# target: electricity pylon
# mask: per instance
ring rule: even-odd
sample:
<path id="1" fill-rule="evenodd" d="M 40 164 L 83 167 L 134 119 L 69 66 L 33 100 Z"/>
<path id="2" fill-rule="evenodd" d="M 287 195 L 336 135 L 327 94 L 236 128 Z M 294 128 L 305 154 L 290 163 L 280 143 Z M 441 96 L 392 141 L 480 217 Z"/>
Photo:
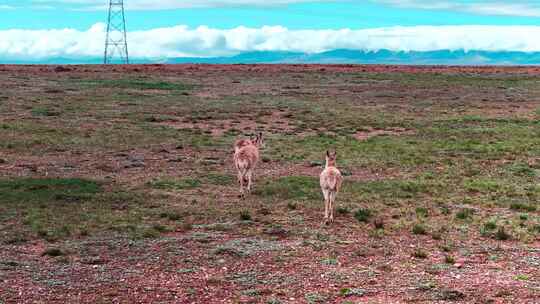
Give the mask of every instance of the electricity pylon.
<path id="1" fill-rule="evenodd" d="M 130 63 L 129 62 L 126 31 L 124 11 L 123 0 L 110 0 L 109 7 L 107 29 L 104 56 L 104 64 L 110 64 L 116 62 L 126 64 Z M 116 56 L 119 60 L 117 61 L 113 60 Z"/>

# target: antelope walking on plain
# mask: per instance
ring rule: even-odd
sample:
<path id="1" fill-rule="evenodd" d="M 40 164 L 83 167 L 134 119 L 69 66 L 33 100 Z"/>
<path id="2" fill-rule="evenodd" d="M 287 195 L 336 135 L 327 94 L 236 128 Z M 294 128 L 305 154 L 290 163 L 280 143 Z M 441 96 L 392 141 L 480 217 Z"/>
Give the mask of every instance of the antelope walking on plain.
<path id="1" fill-rule="evenodd" d="M 339 192 L 343 179 L 342 175 L 336 166 L 336 153 L 335 151 L 331 153 L 328 150 L 326 153 L 326 161 L 325 168 L 320 175 L 320 184 L 323 194 L 325 202 L 325 213 L 324 218 L 325 220 L 325 224 L 329 224 L 329 222 L 333 222 L 334 218 L 334 205 L 337 193 Z"/>
<path id="2" fill-rule="evenodd" d="M 258 133 L 254 138 L 237 140 L 234 145 L 234 163 L 238 173 L 238 181 L 240 185 L 240 192 L 241 197 L 245 197 L 246 194 L 245 187 L 248 193 L 251 191 L 252 185 L 253 172 L 259 160 L 260 154 L 259 149 L 264 145 L 262 133 Z"/>

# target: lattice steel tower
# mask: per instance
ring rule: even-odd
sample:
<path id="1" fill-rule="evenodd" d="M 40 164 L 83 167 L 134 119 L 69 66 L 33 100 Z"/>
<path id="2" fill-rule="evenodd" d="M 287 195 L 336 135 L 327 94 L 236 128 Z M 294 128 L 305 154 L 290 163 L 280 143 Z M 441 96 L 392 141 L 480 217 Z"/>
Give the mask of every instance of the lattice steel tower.
<path id="1" fill-rule="evenodd" d="M 129 60 L 127 42 L 125 21 L 123 0 L 110 0 L 109 7 L 107 29 L 104 56 L 104 64 L 109 64 L 117 62 L 120 63 L 128 64 Z M 116 56 L 117 60 L 114 60 Z"/>

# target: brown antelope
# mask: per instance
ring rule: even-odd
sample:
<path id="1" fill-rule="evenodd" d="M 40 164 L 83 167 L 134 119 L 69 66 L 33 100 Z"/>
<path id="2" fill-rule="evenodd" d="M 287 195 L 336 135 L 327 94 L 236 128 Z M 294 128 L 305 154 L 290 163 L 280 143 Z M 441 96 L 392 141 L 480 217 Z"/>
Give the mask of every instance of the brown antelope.
<path id="1" fill-rule="evenodd" d="M 234 146 L 234 151 L 235 153 L 241 148 L 245 146 L 252 145 L 253 143 L 253 139 L 251 138 L 248 139 L 246 138 L 242 139 L 239 139 L 235 141 Z"/>
<path id="2" fill-rule="evenodd" d="M 343 180 L 342 176 L 340 172 L 336 167 L 336 152 L 330 153 L 328 150 L 326 153 L 326 163 L 325 168 L 320 175 L 320 184 L 323 194 L 325 202 L 325 224 L 328 224 L 329 222 L 333 222 L 334 218 L 333 213 L 334 205 L 337 193 L 339 192 Z"/>
<path id="3" fill-rule="evenodd" d="M 246 187 L 248 194 L 251 190 L 252 186 L 253 169 L 254 170 L 259 160 L 260 154 L 259 149 L 264 145 L 262 133 L 258 133 L 254 139 L 243 139 L 235 141 L 234 150 L 234 160 L 235 166 L 238 172 L 238 181 L 240 185 L 240 192 L 242 197 L 246 197 L 245 189 Z"/>

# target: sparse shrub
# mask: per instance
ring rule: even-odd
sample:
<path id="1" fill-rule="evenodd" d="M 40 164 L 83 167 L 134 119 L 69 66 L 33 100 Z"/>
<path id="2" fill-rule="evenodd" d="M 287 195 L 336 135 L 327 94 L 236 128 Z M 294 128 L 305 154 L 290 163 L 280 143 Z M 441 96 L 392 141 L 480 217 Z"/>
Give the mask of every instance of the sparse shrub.
<path id="1" fill-rule="evenodd" d="M 445 226 L 440 226 L 438 230 L 433 232 L 432 234 L 432 238 L 435 240 L 441 240 L 444 234 L 448 232 L 448 228 Z"/>
<path id="2" fill-rule="evenodd" d="M 296 210 L 297 208 L 297 203 L 295 202 L 288 202 L 287 205 L 288 209 L 292 210 Z"/>
<path id="3" fill-rule="evenodd" d="M 497 225 L 495 221 L 489 221 L 484 224 L 484 229 L 487 231 L 491 231 L 496 229 L 497 227 Z"/>
<path id="4" fill-rule="evenodd" d="M 351 176 L 354 174 L 350 171 L 344 168 L 342 168 L 340 169 L 342 174 L 344 177 Z"/>
<path id="5" fill-rule="evenodd" d="M 415 211 L 417 216 L 420 217 L 427 217 L 428 215 L 428 209 L 424 207 L 417 207 Z"/>
<path id="6" fill-rule="evenodd" d="M 287 229 L 283 228 L 281 225 L 277 224 L 273 224 L 263 230 L 263 233 L 274 236 L 285 236 L 289 233 Z"/>
<path id="7" fill-rule="evenodd" d="M 344 297 L 357 296 L 362 296 L 367 293 L 365 289 L 357 288 L 343 288 L 341 289 L 340 290 L 340 295 Z"/>
<path id="8" fill-rule="evenodd" d="M 451 212 L 450 208 L 449 208 L 446 206 L 441 206 L 441 213 L 444 215 L 449 215 Z"/>
<path id="9" fill-rule="evenodd" d="M 378 218 L 373 221 L 373 222 L 375 229 L 384 229 L 384 222 L 382 218 Z"/>
<path id="10" fill-rule="evenodd" d="M 520 220 L 523 221 L 527 221 L 529 217 L 528 218 L 528 214 L 520 214 L 519 217 Z"/>
<path id="11" fill-rule="evenodd" d="M 426 252 L 420 248 L 418 248 L 413 252 L 412 256 L 416 258 L 423 259 L 427 258 L 428 256 L 427 252 Z"/>
<path id="12" fill-rule="evenodd" d="M 348 207 L 344 206 L 339 206 L 336 210 L 338 214 L 341 214 L 342 215 L 350 213 L 350 209 Z"/>
<path id="13" fill-rule="evenodd" d="M 165 226 L 158 223 L 156 223 L 152 225 L 152 229 L 153 229 L 159 232 L 164 232 L 168 231 L 168 228 Z"/>
<path id="14" fill-rule="evenodd" d="M 480 234 L 483 236 L 489 236 L 489 235 L 493 236 L 493 231 L 497 228 L 497 224 L 495 220 L 491 220 L 489 221 L 484 223 L 482 227 L 480 227 Z"/>
<path id="15" fill-rule="evenodd" d="M 37 231 L 37 235 L 42 238 L 47 238 L 49 236 L 49 232 L 48 231 L 41 228 L 38 228 Z"/>
<path id="16" fill-rule="evenodd" d="M 469 208 L 464 208 L 462 209 L 456 213 L 456 218 L 462 220 L 466 220 L 471 218 L 474 213 L 474 210 Z"/>
<path id="17" fill-rule="evenodd" d="M 455 259 L 454 257 L 450 255 L 446 255 L 445 258 L 445 263 L 449 264 L 453 264 L 455 263 Z"/>
<path id="18" fill-rule="evenodd" d="M 385 229 L 374 229 L 370 231 L 369 230 L 368 234 L 370 237 L 377 238 L 381 238 L 385 235 L 384 230 Z"/>
<path id="19" fill-rule="evenodd" d="M 89 233 L 88 229 L 83 227 L 84 228 L 80 228 L 79 231 L 79 235 L 82 236 L 88 236 L 89 234 Z"/>
<path id="20" fill-rule="evenodd" d="M 172 213 L 169 213 L 167 217 L 168 217 L 168 219 L 173 221 L 177 221 L 181 219 L 181 215 L 180 214 L 175 212 L 170 212 Z"/>
<path id="21" fill-rule="evenodd" d="M 511 237 L 511 235 L 507 233 L 504 227 L 505 226 L 500 226 L 495 235 L 495 238 L 498 240 L 509 240 Z"/>
<path id="22" fill-rule="evenodd" d="M 316 235 L 316 239 L 320 241 L 326 242 L 330 240 L 330 236 L 327 234 L 325 234 L 317 232 Z"/>
<path id="23" fill-rule="evenodd" d="M 145 238 L 155 238 L 159 237 L 160 233 L 159 231 L 153 228 L 147 228 L 146 230 L 145 228 L 140 236 L 140 237 Z"/>
<path id="24" fill-rule="evenodd" d="M 516 276 L 515 279 L 517 280 L 524 281 L 528 281 L 530 279 L 529 276 L 522 274 L 520 274 Z"/>
<path id="25" fill-rule="evenodd" d="M 193 224 L 190 222 L 184 222 L 180 225 L 180 229 L 184 231 L 188 231 L 193 229 Z"/>
<path id="26" fill-rule="evenodd" d="M 537 209 L 535 205 L 531 204 L 527 204 L 522 202 L 515 202 L 510 205 L 510 209 L 512 210 L 519 211 L 533 212 Z"/>
<path id="27" fill-rule="evenodd" d="M 422 282 L 418 282 L 417 285 L 417 290 L 422 291 L 429 291 L 434 289 L 435 287 L 436 289 L 436 283 L 432 281 L 424 281 Z"/>
<path id="28" fill-rule="evenodd" d="M 437 240 L 441 240 L 442 238 L 442 233 L 438 231 L 437 232 L 433 232 L 432 235 L 431 233 L 432 239 Z"/>
<path id="29" fill-rule="evenodd" d="M 441 245 L 440 248 L 443 252 L 448 252 L 452 251 L 452 247 L 454 247 L 450 244 L 452 243 L 446 243 L 448 244 Z"/>
<path id="30" fill-rule="evenodd" d="M 338 263 L 337 259 L 335 258 L 327 258 L 322 261 L 322 264 L 327 265 L 337 265 Z"/>
<path id="31" fill-rule="evenodd" d="M 240 213 L 240 219 L 243 221 L 250 221 L 252 218 L 250 212 L 247 210 L 242 210 Z"/>
<path id="32" fill-rule="evenodd" d="M 176 118 L 174 117 L 163 115 L 151 115 L 144 117 L 144 119 L 143 120 L 147 122 L 161 122 L 172 121 L 176 121 Z"/>
<path id="33" fill-rule="evenodd" d="M 370 209 L 360 208 L 354 213 L 354 217 L 360 222 L 368 222 L 372 215 L 372 213 Z"/>
<path id="34" fill-rule="evenodd" d="M 53 257 L 62 256 L 66 254 L 60 249 L 58 248 L 48 248 L 40 255 L 45 256 L 49 256 Z"/>
<path id="35" fill-rule="evenodd" d="M 418 223 L 414 225 L 412 229 L 412 233 L 416 235 L 423 235 L 427 234 L 427 232 L 425 226 L 422 224 Z"/>
<path id="36" fill-rule="evenodd" d="M 164 212 L 160 213 L 160 217 L 162 218 L 166 218 L 172 221 L 177 221 L 181 219 L 182 218 L 180 214 L 176 212 L 171 211 L 169 212 Z"/>

